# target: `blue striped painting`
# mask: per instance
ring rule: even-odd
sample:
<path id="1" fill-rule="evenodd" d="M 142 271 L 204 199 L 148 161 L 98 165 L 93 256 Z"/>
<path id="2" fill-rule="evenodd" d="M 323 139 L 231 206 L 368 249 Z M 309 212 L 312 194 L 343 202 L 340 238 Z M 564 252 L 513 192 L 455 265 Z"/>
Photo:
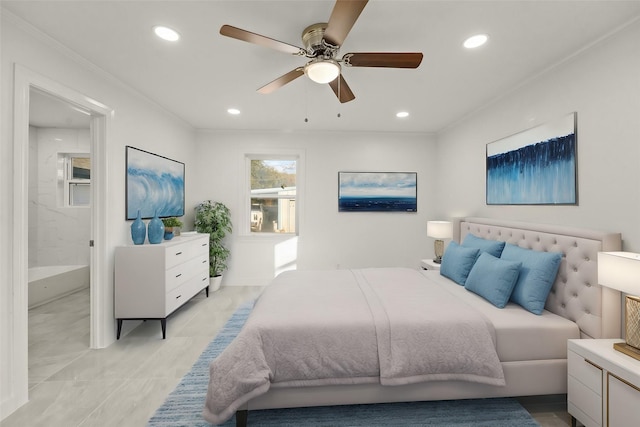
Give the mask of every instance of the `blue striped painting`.
<path id="1" fill-rule="evenodd" d="M 185 167 L 183 163 L 147 152 L 127 145 L 126 158 L 127 167 L 126 184 L 126 215 L 128 220 L 135 219 L 139 209 L 142 218 L 152 218 L 156 213 L 160 218 L 173 216 L 180 217 L 184 215 L 185 203 Z"/>
<path id="2" fill-rule="evenodd" d="M 523 205 L 550 204 L 577 204 L 575 112 L 558 121 L 544 125 L 487 145 L 486 172 L 486 204 Z"/>

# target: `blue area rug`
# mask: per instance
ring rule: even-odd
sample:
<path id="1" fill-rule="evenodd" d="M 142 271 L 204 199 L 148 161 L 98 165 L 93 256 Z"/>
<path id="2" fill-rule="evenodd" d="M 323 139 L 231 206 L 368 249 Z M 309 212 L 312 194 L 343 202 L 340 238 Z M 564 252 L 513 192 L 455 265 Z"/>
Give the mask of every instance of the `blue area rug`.
<path id="1" fill-rule="evenodd" d="M 335 427 L 339 426 L 360 427 L 387 426 L 407 426 L 504 427 L 538 427 L 540 426 L 514 398 L 497 398 L 485 399 L 358 405 L 250 411 L 248 423 L 249 427 L 282 427 L 286 426 L 307 427 Z M 189 372 L 182 379 L 176 388 L 148 422 L 149 427 L 187 426 L 192 427 L 206 427 L 211 426 L 201 416 L 205 400 L 209 377 L 208 368 L 210 361 L 217 357 L 235 337 L 242 327 L 253 306 L 253 302 L 242 306 L 234 313 L 222 330 L 208 346 Z M 223 425 L 227 427 L 235 427 L 235 417 Z"/>

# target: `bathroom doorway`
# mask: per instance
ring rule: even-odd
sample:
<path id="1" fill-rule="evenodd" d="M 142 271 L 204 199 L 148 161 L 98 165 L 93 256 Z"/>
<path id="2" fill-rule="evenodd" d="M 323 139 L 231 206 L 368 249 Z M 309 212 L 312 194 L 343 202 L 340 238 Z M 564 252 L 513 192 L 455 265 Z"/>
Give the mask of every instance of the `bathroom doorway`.
<path id="1" fill-rule="evenodd" d="M 90 196 L 90 240 L 84 243 L 89 252 L 90 278 L 90 348 L 104 348 L 115 339 L 114 324 L 112 312 L 112 299 L 109 284 L 109 276 L 107 202 L 107 136 L 114 110 L 100 102 L 71 88 L 60 84 L 19 64 L 15 64 L 14 91 L 13 154 L 14 158 L 12 222 L 14 226 L 11 238 L 14 250 L 12 254 L 12 293 L 11 310 L 13 316 L 10 328 L 10 374 L 2 381 L 12 399 L 6 403 L 7 410 L 12 411 L 28 401 L 28 306 L 29 198 L 29 106 L 33 89 L 71 105 L 89 114 L 90 120 L 90 171 L 91 177 Z M 81 196 L 82 189 L 76 195 Z"/>
<path id="2" fill-rule="evenodd" d="M 29 122 L 28 267 L 28 339 L 29 387 L 32 388 L 61 370 L 79 356 L 90 349 L 90 278 L 91 200 L 90 196 L 91 176 L 91 113 L 57 97 L 32 87 L 29 93 Z"/>

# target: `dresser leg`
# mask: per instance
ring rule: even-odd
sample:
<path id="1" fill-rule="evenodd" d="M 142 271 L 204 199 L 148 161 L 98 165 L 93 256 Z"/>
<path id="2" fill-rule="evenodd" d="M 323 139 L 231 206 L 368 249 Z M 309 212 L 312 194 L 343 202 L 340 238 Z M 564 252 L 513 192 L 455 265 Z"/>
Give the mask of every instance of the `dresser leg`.
<path id="1" fill-rule="evenodd" d="M 117 319 L 117 341 L 120 338 L 121 332 L 122 327 L 123 319 Z"/>
<path id="2" fill-rule="evenodd" d="M 209 287 L 208 285 L 205 289 L 206 296 L 208 299 L 209 295 Z"/>
<path id="3" fill-rule="evenodd" d="M 161 326 L 163 339 L 166 339 L 166 318 L 162 318 L 164 319 L 160 319 L 161 323 Z"/>
<path id="4" fill-rule="evenodd" d="M 575 417 L 571 416 L 570 415 L 571 423 L 571 427 L 576 427 L 577 425 L 577 419 Z"/>

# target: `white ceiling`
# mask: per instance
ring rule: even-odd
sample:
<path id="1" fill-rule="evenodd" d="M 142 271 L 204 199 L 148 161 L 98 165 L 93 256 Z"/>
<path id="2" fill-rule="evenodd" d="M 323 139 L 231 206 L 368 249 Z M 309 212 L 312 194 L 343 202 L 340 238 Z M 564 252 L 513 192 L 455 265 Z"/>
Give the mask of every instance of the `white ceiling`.
<path id="1" fill-rule="evenodd" d="M 343 75 L 357 98 L 353 102 L 340 104 L 331 89 L 302 77 L 269 95 L 257 94 L 256 89 L 306 62 L 303 58 L 221 36 L 218 31 L 224 23 L 302 47 L 301 32 L 307 25 L 328 20 L 334 1 L 217 0 L 213 1 L 60 1 L 2 1 L 2 6 L 197 128 L 207 129 L 310 130 L 349 130 L 436 132 L 483 106 L 622 26 L 640 16 L 640 1 L 529 1 L 513 0 L 491 1 L 465 1 L 371 0 L 352 29 L 338 56 L 351 52 L 420 51 L 424 53 L 423 62 L 417 70 L 365 68 L 343 68 Z M 156 38 L 151 28 L 159 24 L 171 26 L 183 36 L 178 43 L 169 43 Z M 466 37 L 479 32 L 490 34 L 489 43 L 473 52 L 460 47 Z M 232 116 L 225 111 L 230 107 L 241 109 L 242 115 Z M 404 119 L 395 118 L 395 112 L 407 110 L 411 115 Z"/>

